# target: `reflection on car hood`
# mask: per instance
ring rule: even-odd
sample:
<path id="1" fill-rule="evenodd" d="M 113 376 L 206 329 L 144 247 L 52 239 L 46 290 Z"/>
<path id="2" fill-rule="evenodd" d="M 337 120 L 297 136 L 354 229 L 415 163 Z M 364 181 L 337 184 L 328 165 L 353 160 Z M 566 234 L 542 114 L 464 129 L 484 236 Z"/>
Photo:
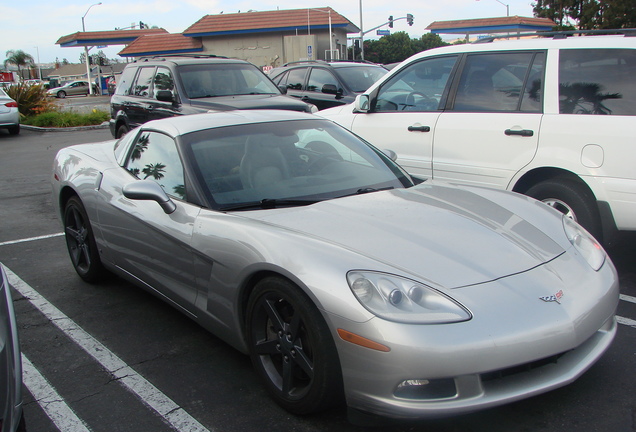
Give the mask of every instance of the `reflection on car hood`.
<path id="1" fill-rule="evenodd" d="M 542 231 L 516 214 L 481 196 L 461 188 L 438 186 L 421 186 L 413 188 L 379 192 L 322 202 L 308 207 L 240 213 L 241 215 L 318 238 L 323 241 L 353 250 L 360 254 L 409 273 L 423 280 L 431 280 L 448 288 L 454 288 L 481 283 L 528 270 L 544 263 L 563 253 L 563 248 Z"/>
<path id="2" fill-rule="evenodd" d="M 302 101 L 285 96 L 273 94 L 253 94 L 248 95 L 221 96 L 213 97 L 191 99 L 192 106 L 213 110 L 218 110 L 223 111 L 237 109 L 285 109 L 304 112 L 308 111 L 308 105 Z"/>

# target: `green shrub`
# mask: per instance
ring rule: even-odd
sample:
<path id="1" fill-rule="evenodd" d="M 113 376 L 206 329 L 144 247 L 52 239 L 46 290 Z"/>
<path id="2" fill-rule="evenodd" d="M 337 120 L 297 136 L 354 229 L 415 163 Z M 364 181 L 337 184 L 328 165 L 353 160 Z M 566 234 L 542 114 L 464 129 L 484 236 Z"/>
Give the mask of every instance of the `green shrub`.
<path id="1" fill-rule="evenodd" d="M 52 110 L 56 106 L 47 97 L 47 90 L 41 85 L 34 85 L 23 83 L 18 83 L 5 88 L 6 93 L 17 102 L 19 111 L 24 116 L 30 116 Z"/>
<path id="2" fill-rule="evenodd" d="M 51 111 L 23 119 L 22 123 L 25 124 L 40 127 L 71 127 L 97 125 L 109 120 L 110 116 L 106 111 L 94 110 L 93 112 L 86 114 L 81 114 L 70 111 L 65 112 L 61 111 Z"/>

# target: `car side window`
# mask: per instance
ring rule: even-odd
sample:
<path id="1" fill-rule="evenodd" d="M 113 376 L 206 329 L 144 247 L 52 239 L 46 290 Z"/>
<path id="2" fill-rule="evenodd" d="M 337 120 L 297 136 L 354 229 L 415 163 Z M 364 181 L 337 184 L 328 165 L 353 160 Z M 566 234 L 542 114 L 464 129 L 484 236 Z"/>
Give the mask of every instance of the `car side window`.
<path id="1" fill-rule="evenodd" d="M 138 68 L 134 67 L 126 67 L 122 73 L 121 77 L 119 77 L 117 86 L 115 92 L 116 95 L 123 95 L 125 96 L 130 94 L 132 85 L 136 72 Z"/>
<path id="2" fill-rule="evenodd" d="M 142 131 L 133 146 L 127 163 L 125 167 L 131 174 L 140 179 L 150 179 L 156 181 L 165 191 L 168 195 L 180 199 L 186 198 L 183 166 L 175 144 L 174 140 L 168 136 L 157 132 L 148 132 Z"/>
<path id="3" fill-rule="evenodd" d="M 334 85 L 337 89 L 341 87 L 338 81 L 333 75 L 332 73 L 327 70 L 320 68 L 311 68 L 310 75 L 307 86 L 307 91 L 317 92 L 321 92 L 324 85 L 326 84 L 330 84 Z"/>
<path id="4" fill-rule="evenodd" d="M 559 66 L 559 105 L 561 114 L 631 115 L 636 115 L 636 83 L 634 79 L 636 72 L 636 49 L 565 49 L 560 51 Z"/>
<path id="5" fill-rule="evenodd" d="M 294 69 L 290 71 L 288 76 L 286 85 L 289 90 L 302 90 L 303 88 L 304 80 L 307 68 L 297 68 L 299 69 Z"/>
<path id="6" fill-rule="evenodd" d="M 372 111 L 377 112 L 408 111 L 417 112 L 434 111 L 440 109 L 450 75 L 457 60 L 457 55 L 425 59 L 411 64 L 400 71 L 383 85 L 379 91 Z"/>
<path id="7" fill-rule="evenodd" d="M 454 106 L 454 111 L 471 112 L 519 111 L 521 106 L 521 97 L 526 90 L 525 83 L 531 73 L 531 68 L 536 52 L 500 52 L 498 53 L 487 53 L 469 54 L 464 65 L 457 90 Z M 542 68 L 532 73 L 533 79 L 540 85 L 542 80 L 543 72 Z M 535 95 L 539 100 L 541 96 Z"/>
<path id="8" fill-rule="evenodd" d="M 151 85 L 154 75 L 155 67 L 141 67 L 134 86 L 134 91 L 133 93 L 135 96 L 148 97 L 150 96 L 150 89 Z"/>
<path id="9" fill-rule="evenodd" d="M 271 80 L 277 85 L 286 85 L 287 79 L 289 72 L 284 72 L 286 73 L 283 73 Z"/>
<path id="10" fill-rule="evenodd" d="M 156 99 L 157 91 L 165 90 L 170 91 L 174 93 L 174 80 L 171 72 L 168 68 L 162 67 L 158 67 L 154 77 L 153 82 L 154 89 L 153 90 L 154 96 Z"/>

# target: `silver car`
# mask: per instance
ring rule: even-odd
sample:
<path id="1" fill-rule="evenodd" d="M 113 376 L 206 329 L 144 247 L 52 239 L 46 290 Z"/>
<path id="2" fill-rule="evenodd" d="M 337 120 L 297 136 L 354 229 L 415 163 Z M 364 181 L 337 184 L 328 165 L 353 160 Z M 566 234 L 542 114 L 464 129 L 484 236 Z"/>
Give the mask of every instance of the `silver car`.
<path id="1" fill-rule="evenodd" d="M 84 81 L 72 81 L 60 87 L 54 88 L 47 91 L 47 96 L 53 96 L 57 98 L 65 98 L 66 96 L 85 95 L 89 95 L 89 87 L 88 82 Z M 97 89 L 95 85 L 93 85 L 93 94 L 98 94 Z"/>
<path id="2" fill-rule="evenodd" d="M 620 296 L 616 271 L 603 249 L 585 230 L 562 214 L 534 199 L 509 192 L 425 181 L 408 176 L 392 159 L 336 124 L 309 114 L 279 111 L 233 111 L 179 117 L 149 122 L 117 141 L 72 146 L 60 151 L 55 158 L 52 183 L 56 210 L 63 223 L 70 258 L 79 276 L 89 282 L 97 281 L 106 269 L 152 292 L 242 352 L 247 353 L 273 399 L 295 415 L 316 412 L 344 399 L 353 413 L 366 412 L 394 418 L 421 418 L 467 412 L 526 398 L 570 383 L 586 371 L 607 350 L 616 332 L 615 310 Z"/>
<path id="3" fill-rule="evenodd" d="M 20 133 L 20 125 L 19 120 L 20 116 L 17 102 L 13 99 L 0 87 L 0 128 L 6 128 L 12 136 Z"/>
<path id="4" fill-rule="evenodd" d="M 0 432 L 24 431 L 24 421 L 22 417 L 22 364 L 15 316 L 10 289 L 3 266 L 0 263 Z"/>

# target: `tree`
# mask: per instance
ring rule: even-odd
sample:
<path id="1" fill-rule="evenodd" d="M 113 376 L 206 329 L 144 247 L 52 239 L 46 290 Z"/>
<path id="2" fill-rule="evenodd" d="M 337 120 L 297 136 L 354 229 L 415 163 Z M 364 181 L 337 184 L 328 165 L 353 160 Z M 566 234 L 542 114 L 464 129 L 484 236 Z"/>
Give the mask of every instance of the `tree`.
<path id="1" fill-rule="evenodd" d="M 426 33 L 418 40 L 414 40 L 415 46 L 418 52 L 424 51 L 426 50 L 449 45 L 446 41 L 445 43 L 438 34 L 430 33 Z"/>
<path id="2" fill-rule="evenodd" d="M 577 29 L 608 29 L 631 28 L 636 27 L 636 10 L 633 6 L 633 0 L 537 0 L 533 5 L 534 16 L 551 19 L 557 23 L 556 29 L 562 29 L 573 28 L 571 24 L 576 24 Z"/>
<path id="3" fill-rule="evenodd" d="M 18 70 L 18 74 L 22 79 L 21 68 L 22 67 L 34 64 L 34 60 L 31 55 L 21 50 L 10 50 L 6 52 L 6 58 L 4 62 L 5 69 L 9 63 L 17 66 Z"/>

